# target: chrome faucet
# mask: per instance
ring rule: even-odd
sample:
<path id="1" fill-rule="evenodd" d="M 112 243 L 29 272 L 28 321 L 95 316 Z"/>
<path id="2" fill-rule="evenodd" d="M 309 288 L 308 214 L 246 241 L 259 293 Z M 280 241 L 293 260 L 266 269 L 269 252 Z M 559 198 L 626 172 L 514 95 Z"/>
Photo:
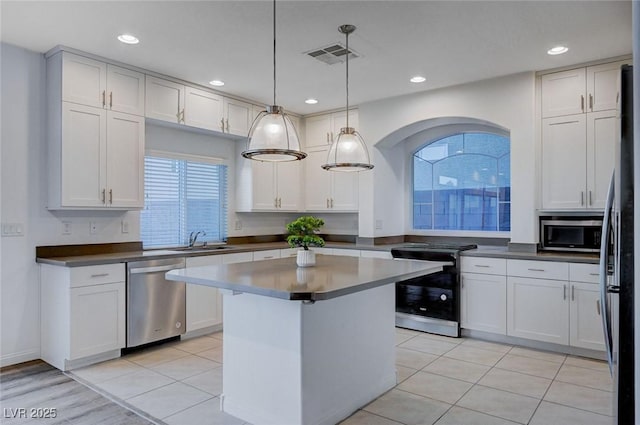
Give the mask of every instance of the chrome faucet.
<path id="1" fill-rule="evenodd" d="M 189 236 L 189 242 L 188 246 L 192 248 L 195 244 L 199 235 L 206 236 L 206 232 L 204 231 L 200 231 L 196 232 L 191 232 Z"/>

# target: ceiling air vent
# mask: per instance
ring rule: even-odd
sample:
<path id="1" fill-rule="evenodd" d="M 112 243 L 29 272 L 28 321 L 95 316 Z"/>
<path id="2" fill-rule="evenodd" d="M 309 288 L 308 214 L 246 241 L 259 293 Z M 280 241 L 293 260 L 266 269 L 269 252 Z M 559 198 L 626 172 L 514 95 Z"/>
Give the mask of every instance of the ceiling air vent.
<path id="1" fill-rule="evenodd" d="M 340 43 L 335 43 L 322 48 L 314 49 L 303 54 L 305 54 L 322 62 L 331 65 L 345 62 L 347 51 L 346 47 Z M 352 49 L 349 49 L 350 59 L 358 58 L 360 55 Z"/>

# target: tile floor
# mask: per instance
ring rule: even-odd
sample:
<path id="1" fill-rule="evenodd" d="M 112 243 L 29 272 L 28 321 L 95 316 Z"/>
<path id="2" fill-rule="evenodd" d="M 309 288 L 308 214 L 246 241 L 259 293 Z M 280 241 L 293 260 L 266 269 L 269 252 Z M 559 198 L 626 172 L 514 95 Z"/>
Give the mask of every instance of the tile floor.
<path id="1" fill-rule="evenodd" d="M 612 382 L 605 362 L 464 338 L 450 338 L 402 329 L 396 329 L 398 385 L 344 421 L 342 425 L 564 425 L 611 425 Z M 222 390 L 222 333 L 218 333 L 189 340 L 170 343 L 125 356 L 121 358 L 73 371 L 70 375 L 160 424 L 177 425 L 241 425 L 243 421 L 219 411 L 219 396 Z"/>

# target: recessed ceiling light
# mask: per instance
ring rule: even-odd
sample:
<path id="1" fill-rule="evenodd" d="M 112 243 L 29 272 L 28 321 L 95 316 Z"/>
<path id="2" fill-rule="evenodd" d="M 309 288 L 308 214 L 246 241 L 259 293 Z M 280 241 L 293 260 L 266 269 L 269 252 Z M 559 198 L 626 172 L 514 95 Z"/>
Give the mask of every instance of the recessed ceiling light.
<path id="1" fill-rule="evenodd" d="M 223 81 L 219 80 L 213 80 L 209 82 L 210 85 L 217 86 L 223 86 L 226 84 Z"/>
<path id="2" fill-rule="evenodd" d="M 548 50 L 547 53 L 550 55 L 557 55 L 565 53 L 569 50 L 568 47 L 560 45 L 558 46 L 556 46 Z"/>
<path id="3" fill-rule="evenodd" d="M 318 100 L 314 98 L 309 98 L 305 100 L 305 103 L 308 104 L 317 104 L 318 102 Z"/>
<path id="4" fill-rule="evenodd" d="M 427 80 L 425 79 L 427 78 L 420 76 L 415 76 L 410 79 L 410 82 L 415 83 L 421 83 Z"/>
<path id="5" fill-rule="evenodd" d="M 128 34 L 122 34 L 117 37 L 120 42 L 127 44 L 138 44 L 140 40 L 136 37 L 132 35 Z"/>

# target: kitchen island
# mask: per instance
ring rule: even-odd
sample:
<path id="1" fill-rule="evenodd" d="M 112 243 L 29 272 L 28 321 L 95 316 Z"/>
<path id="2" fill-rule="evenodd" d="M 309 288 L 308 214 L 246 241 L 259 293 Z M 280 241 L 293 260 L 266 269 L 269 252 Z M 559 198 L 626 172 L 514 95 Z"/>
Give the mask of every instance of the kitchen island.
<path id="1" fill-rule="evenodd" d="M 396 385 L 395 358 L 395 289 L 394 282 L 440 271 L 445 263 L 317 255 L 317 265 L 307 268 L 297 268 L 295 258 L 174 270 L 166 274 L 168 279 L 224 289 L 223 308 L 224 322 L 222 410 L 255 425 L 335 424 Z"/>

